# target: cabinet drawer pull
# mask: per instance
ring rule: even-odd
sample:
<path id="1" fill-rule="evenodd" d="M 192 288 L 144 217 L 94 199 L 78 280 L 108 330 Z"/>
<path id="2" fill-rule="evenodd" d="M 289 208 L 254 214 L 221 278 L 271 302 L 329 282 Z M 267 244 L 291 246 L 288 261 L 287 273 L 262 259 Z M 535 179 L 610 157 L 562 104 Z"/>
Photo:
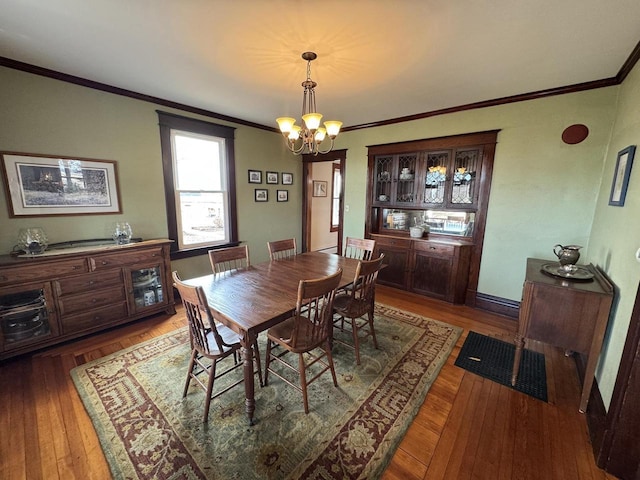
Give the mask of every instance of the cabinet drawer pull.
<path id="1" fill-rule="evenodd" d="M 95 304 L 97 301 L 97 299 L 95 298 L 90 301 Z"/>
<path id="2" fill-rule="evenodd" d="M 73 270 L 77 270 L 81 268 L 79 265 L 73 265 L 72 268 Z"/>
<path id="3" fill-rule="evenodd" d="M 94 279 L 93 281 L 92 279 L 90 282 L 89 280 L 89 285 L 94 285 L 95 283 Z"/>
<path id="4" fill-rule="evenodd" d="M 101 320 L 101 316 L 99 315 L 95 315 L 94 318 L 95 321 L 97 321 Z"/>
<path id="5" fill-rule="evenodd" d="M 156 257 L 159 255 L 157 253 L 153 253 L 152 256 L 152 257 Z"/>
<path id="6" fill-rule="evenodd" d="M 108 265 L 109 263 L 108 261 L 104 260 L 100 263 L 103 265 Z"/>
<path id="7" fill-rule="evenodd" d="M 429 250 L 436 250 L 436 247 L 432 246 L 428 247 L 431 249 Z"/>

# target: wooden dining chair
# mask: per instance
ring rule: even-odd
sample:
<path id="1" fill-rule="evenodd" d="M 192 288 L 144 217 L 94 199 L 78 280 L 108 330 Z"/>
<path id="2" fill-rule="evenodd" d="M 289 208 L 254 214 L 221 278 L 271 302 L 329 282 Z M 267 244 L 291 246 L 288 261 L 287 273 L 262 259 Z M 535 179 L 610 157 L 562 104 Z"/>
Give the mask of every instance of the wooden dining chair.
<path id="1" fill-rule="evenodd" d="M 244 365 L 239 353 L 241 346 L 238 334 L 229 328 L 215 322 L 207 301 L 203 288 L 190 286 L 181 281 L 176 270 L 172 274 L 175 287 L 178 291 L 182 300 L 188 322 L 191 347 L 191 354 L 185 386 L 183 392 L 185 398 L 192 378 L 206 393 L 203 423 L 207 422 L 211 400 L 244 381 L 243 377 L 214 394 L 213 389 L 215 380 Z M 259 377 L 261 386 L 263 385 L 261 363 L 256 341 L 253 346 L 256 365 L 256 371 Z M 228 357 L 232 357 L 233 363 L 221 372 L 217 372 L 217 363 Z M 208 376 L 206 384 L 200 377 L 203 373 Z"/>
<path id="2" fill-rule="evenodd" d="M 372 336 L 374 346 L 377 350 L 378 346 L 374 326 L 375 287 L 378 273 L 385 255 L 381 254 L 379 258 L 370 261 L 361 260 L 357 266 L 351 290 L 346 293 L 336 295 L 334 302 L 334 311 L 338 316 L 334 318 L 334 327 L 343 332 L 352 332 L 353 345 L 335 337 L 333 341 L 355 349 L 356 364 L 360 365 L 360 331 L 365 333 L 364 338 Z M 350 319 L 350 326 L 346 325 L 346 319 Z M 362 318 L 366 314 L 366 319 Z"/>
<path id="3" fill-rule="evenodd" d="M 269 373 L 273 374 L 302 393 L 305 414 L 309 412 L 307 387 L 329 369 L 333 378 L 334 387 L 338 387 L 337 380 L 329 341 L 332 327 L 332 311 L 335 292 L 343 273 L 340 268 L 335 274 L 317 279 L 299 281 L 296 310 L 293 316 L 269 329 L 267 333 L 267 349 L 264 381 L 267 386 Z M 284 374 L 274 370 L 271 363 L 275 361 L 281 366 L 281 372 L 289 369 L 297 372 L 299 376 L 299 386 L 286 378 Z M 317 363 L 323 368 L 307 381 L 307 369 Z M 290 352 L 298 355 L 298 363 L 297 367 L 284 360 L 285 355 Z"/>
<path id="4" fill-rule="evenodd" d="M 363 239 L 348 237 L 346 239 L 344 251 L 344 257 L 353 258 L 360 260 L 371 260 L 375 249 L 376 241 L 373 239 Z"/>
<path id="5" fill-rule="evenodd" d="M 236 246 L 219 249 L 209 250 L 208 253 L 213 273 L 217 276 L 226 273 L 249 268 L 250 264 L 249 252 L 248 245 Z"/>
<path id="6" fill-rule="evenodd" d="M 297 251 L 296 242 L 295 238 L 288 239 L 268 242 L 268 247 L 271 260 L 279 260 L 287 258 L 296 255 Z"/>

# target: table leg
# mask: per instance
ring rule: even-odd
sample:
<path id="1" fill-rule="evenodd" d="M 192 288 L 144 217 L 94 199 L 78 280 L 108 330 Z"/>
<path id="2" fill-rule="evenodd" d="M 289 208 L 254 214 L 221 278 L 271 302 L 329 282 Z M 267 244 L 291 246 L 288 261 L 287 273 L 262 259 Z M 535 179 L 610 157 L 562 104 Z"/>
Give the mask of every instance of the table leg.
<path id="1" fill-rule="evenodd" d="M 253 348 L 254 337 L 248 333 L 246 333 L 241 340 L 241 351 L 243 359 L 245 394 L 245 401 L 246 411 L 250 426 L 254 426 L 254 421 L 253 417 L 255 409 L 254 384 Z"/>
<path id="2" fill-rule="evenodd" d="M 525 341 L 523 335 L 517 334 L 515 338 L 515 348 L 516 346 L 514 360 L 512 370 L 511 385 L 515 387 L 516 383 L 520 364 Z"/>

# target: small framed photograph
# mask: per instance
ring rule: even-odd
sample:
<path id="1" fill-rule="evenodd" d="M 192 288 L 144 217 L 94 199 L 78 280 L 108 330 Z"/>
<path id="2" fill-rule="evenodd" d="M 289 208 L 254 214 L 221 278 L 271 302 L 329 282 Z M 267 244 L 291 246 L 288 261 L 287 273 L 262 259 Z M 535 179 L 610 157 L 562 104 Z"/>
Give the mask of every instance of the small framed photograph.
<path id="1" fill-rule="evenodd" d="M 610 196 L 609 205 L 616 206 L 624 206 L 629 180 L 636 147 L 634 146 L 630 146 L 618 152 L 616 165 L 614 173 Z"/>
<path id="2" fill-rule="evenodd" d="M 278 173 L 276 172 L 267 171 L 266 174 L 266 183 L 269 184 L 278 184 Z"/>
<path id="3" fill-rule="evenodd" d="M 292 185 L 293 183 L 293 175 L 292 173 L 282 172 L 281 175 L 281 183 L 284 185 Z"/>
<path id="4" fill-rule="evenodd" d="M 261 184 L 262 182 L 262 171 L 254 170 L 248 170 L 248 182 L 250 183 Z"/>
<path id="5" fill-rule="evenodd" d="M 255 201 L 258 202 L 267 202 L 268 200 L 268 190 L 266 189 L 255 189 Z"/>
<path id="6" fill-rule="evenodd" d="M 277 202 L 287 202 L 288 200 L 288 190 L 277 190 Z"/>
<path id="7" fill-rule="evenodd" d="M 313 197 L 326 197 L 327 195 L 327 181 L 313 181 Z"/>

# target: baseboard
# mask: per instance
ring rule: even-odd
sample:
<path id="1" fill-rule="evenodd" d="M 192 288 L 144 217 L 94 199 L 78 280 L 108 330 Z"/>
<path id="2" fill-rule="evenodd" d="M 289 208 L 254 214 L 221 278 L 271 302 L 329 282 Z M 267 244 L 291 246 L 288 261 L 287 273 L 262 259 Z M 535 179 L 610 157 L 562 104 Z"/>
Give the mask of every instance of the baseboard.
<path id="1" fill-rule="evenodd" d="M 473 305 L 469 305 L 469 306 L 507 317 L 512 319 L 517 320 L 519 310 L 520 302 L 477 292 L 475 293 Z"/>

